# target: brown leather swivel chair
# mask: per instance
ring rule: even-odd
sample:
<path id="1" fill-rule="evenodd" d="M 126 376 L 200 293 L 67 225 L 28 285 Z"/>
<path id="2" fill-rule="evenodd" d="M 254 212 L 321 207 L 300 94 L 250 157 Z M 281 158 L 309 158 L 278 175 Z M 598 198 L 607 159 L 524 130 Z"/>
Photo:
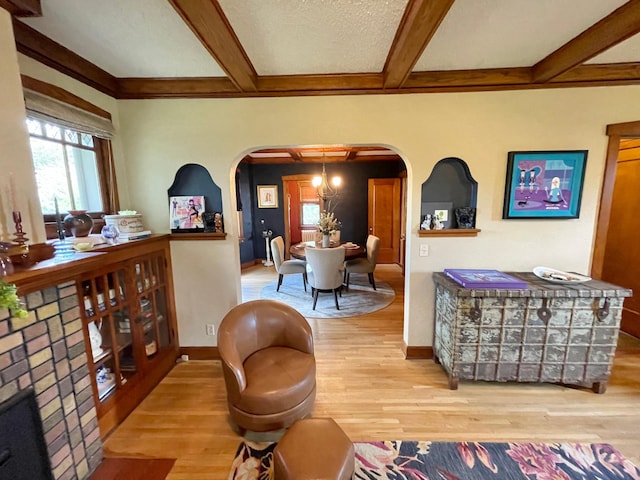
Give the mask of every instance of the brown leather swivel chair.
<path id="1" fill-rule="evenodd" d="M 227 393 L 228 405 L 231 418 L 241 429 L 261 432 L 276 430 L 290 426 L 297 420 L 309 415 L 312 411 L 316 392 L 316 370 L 312 332 L 307 320 L 292 307 L 274 300 L 256 300 L 238 305 L 228 312 L 220 324 L 218 335 L 218 347 L 221 358 Z"/>

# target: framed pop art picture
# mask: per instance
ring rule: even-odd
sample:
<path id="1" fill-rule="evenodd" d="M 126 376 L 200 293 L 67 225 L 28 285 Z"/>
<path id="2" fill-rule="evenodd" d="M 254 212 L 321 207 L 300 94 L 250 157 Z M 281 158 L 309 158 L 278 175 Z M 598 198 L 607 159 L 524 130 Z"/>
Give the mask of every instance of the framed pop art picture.
<path id="1" fill-rule="evenodd" d="M 508 158 L 502 219 L 570 219 L 579 217 L 583 185 L 588 151 L 583 149 L 573 151 L 523 151 L 509 152 Z"/>
<path id="2" fill-rule="evenodd" d="M 172 231 L 183 230 L 195 230 L 204 228 L 203 215 L 205 208 L 205 197 L 201 195 L 192 195 L 188 196 L 170 196 L 170 227 Z"/>

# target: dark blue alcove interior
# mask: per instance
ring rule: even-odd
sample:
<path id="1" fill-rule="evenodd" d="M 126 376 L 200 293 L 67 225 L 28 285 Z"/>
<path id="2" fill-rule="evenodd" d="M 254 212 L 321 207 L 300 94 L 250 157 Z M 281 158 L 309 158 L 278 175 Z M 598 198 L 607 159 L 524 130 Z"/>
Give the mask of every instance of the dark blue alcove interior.
<path id="1" fill-rule="evenodd" d="M 221 189 L 213 180 L 207 169 L 201 165 L 192 163 L 183 165 L 176 173 L 173 184 L 168 188 L 168 195 L 167 212 L 169 212 L 170 204 L 170 197 L 179 196 L 188 196 L 197 195 L 205 197 L 205 212 L 218 212 L 223 213 L 223 209 Z M 172 232 L 203 232 L 202 228 L 185 230 L 172 230 Z"/>

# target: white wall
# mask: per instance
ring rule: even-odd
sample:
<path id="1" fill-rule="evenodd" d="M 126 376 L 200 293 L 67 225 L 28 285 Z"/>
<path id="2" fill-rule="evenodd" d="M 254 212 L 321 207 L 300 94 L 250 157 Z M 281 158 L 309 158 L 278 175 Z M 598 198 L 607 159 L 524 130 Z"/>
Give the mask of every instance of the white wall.
<path id="1" fill-rule="evenodd" d="M 0 241 L 12 241 L 16 230 L 12 215 L 13 209 L 21 212 L 23 229 L 31 243 L 41 242 L 46 238 L 38 199 L 30 153 L 29 139 L 25 121 L 25 109 L 22 97 L 22 89 L 10 14 L 0 7 L 0 173 Z M 11 196 L 9 183 L 13 183 L 15 193 Z"/>
<path id="2" fill-rule="evenodd" d="M 224 315 L 240 299 L 239 258 L 234 211 L 234 168 L 247 151 L 265 146 L 319 144 L 380 144 L 390 146 L 402 155 L 409 173 L 407 261 L 405 308 L 405 342 L 411 346 L 431 346 L 433 330 L 433 295 L 432 272 L 454 267 L 530 270 L 539 264 L 588 273 L 607 139 L 605 133 L 606 124 L 638 120 L 637 104 L 640 99 L 640 86 L 471 93 L 245 99 L 218 99 L 117 101 L 26 58 L 20 57 L 20 71 L 64 88 L 113 113 L 118 135 L 114 143 L 123 206 L 138 209 L 153 232 L 169 232 L 167 191 L 180 165 L 193 162 L 205 166 L 222 190 L 228 235 L 225 241 L 171 241 L 180 339 L 182 346 L 216 345 L 215 337 L 204 337 L 206 323 L 218 324 Z M 501 220 L 507 153 L 513 150 L 551 150 L 556 149 L 589 149 L 580 220 Z M 476 238 L 417 238 L 421 187 L 436 162 L 451 155 L 465 159 L 478 183 L 477 227 L 483 230 Z M 418 257 L 419 244 L 429 243 L 430 256 Z M 9 41 L 2 36 L 0 48 Z"/>

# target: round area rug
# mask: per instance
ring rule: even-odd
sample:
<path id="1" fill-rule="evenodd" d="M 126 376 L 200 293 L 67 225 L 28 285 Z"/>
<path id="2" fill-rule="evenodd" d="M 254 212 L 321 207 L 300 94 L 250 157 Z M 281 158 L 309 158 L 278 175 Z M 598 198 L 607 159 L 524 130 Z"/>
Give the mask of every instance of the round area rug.
<path id="1" fill-rule="evenodd" d="M 390 304 L 395 297 L 395 293 L 391 286 L 384 282 L 376 281 L 376 290 L 374 291 L 368 281 L 368 275 L 351 274 L 349 291 L 343 289 L 342 297 L 338 296 L 338 302 L 340 306 L 340 311 L 335 308 L 334 293 L 319 293 L 316 308 L 312 311 L 313 301 L 311 294 L 311 287 L 307 284 L 307 292 L 304 291 L 301 274 L 284 275 L 280 291 L 276 293 L 277 279 L 261 289 L 260 298 L 278 300 L 291 306 L 297 310 L 304 316 L 310 318 L 343 318 L 367 314 L 384 308 Z"/>

